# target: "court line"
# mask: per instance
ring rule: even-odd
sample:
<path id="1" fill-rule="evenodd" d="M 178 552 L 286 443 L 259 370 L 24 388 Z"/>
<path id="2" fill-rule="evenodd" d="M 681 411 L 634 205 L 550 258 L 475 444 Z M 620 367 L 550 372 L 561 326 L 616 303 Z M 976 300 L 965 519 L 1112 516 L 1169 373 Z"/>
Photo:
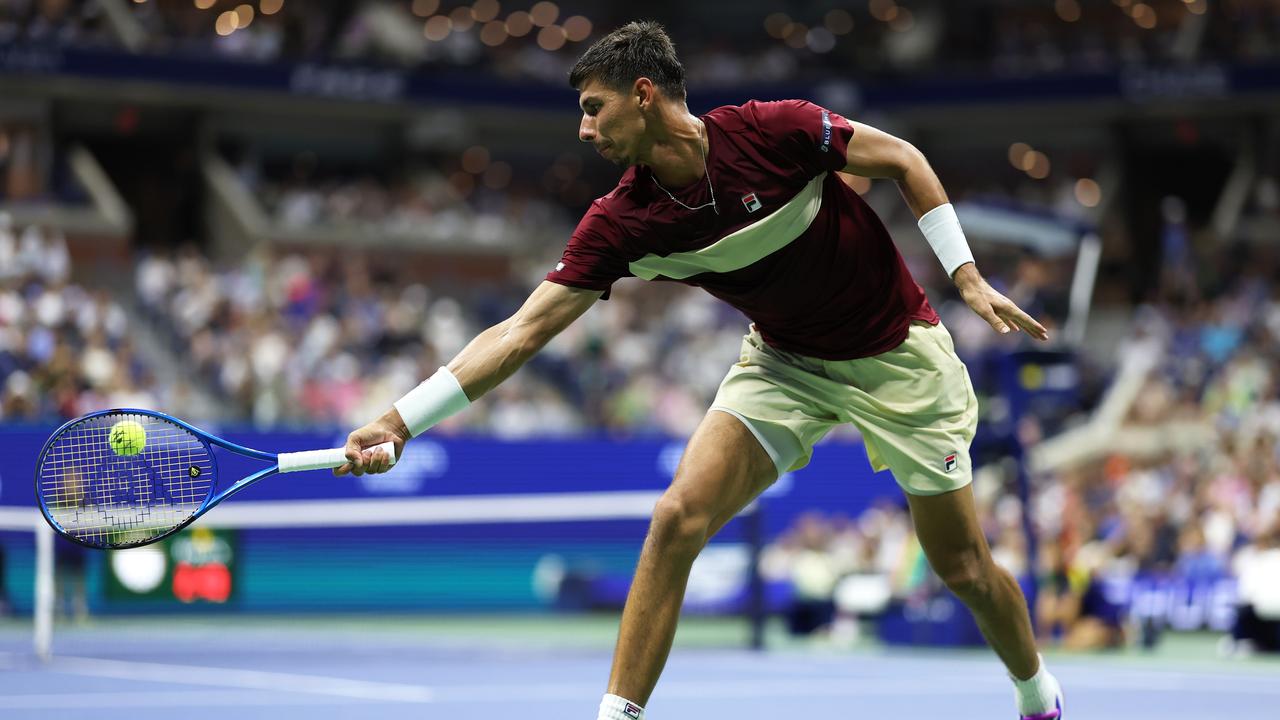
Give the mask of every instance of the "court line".
<path id="1" fill-rule="evenodd" d="M 59 656 L 46 667 L 54 672 L 140 681 L 272 691 L 390 702 L 425 703 L 482 703 L 522 701 L 563 701 L 595 696 L 601 690 L 596 683 L 547 683 L 428 686 L 265 671 Z M 816 697 L 828 698 L 918 695 L 979 696 L 994 695 L 1006 689 L 1003 679 L 994 674 L 988 681 L 957 677 L 937 679 L 925 686 L 906 674 L 901 677 L 816 677 L 806 680 L 790 677 L 784 680 L 673 680 L 662 683 L 662 697 L 676 699 Z M 1186 691 L 1199 697 L 1223 694 L 1263 696 L 1280 695 L 1280 689 L 1254 683 L 1242 688 L 1239 683 L 1205 683 L 1202 676 L 1186 673 L 1124 672 L 1095 675 L 1068 672 L 1069 683 L 1078 689 Z"/>
<path id="2" fill-rule="evenodd" d="M 47 667 L 55 672 L 130 680 L 257 689 L 378 700 L 429 704 L 437 699 L 434 689 L 416 685 L 355 680 L 337 677 L 211 667 L 178 665 L 62 656 L 56 656 Z"/>
<path id="3" fill-rule="evenodd" d="M 134 708 L 145 707 L 240 706 L 297 706 L 307 704 L 331 705 L 336 701 L 331 697 L 300 698 L 295 694 L 237 690 L 215 691 L 193 689 L 186 691 L 151 691 L 17 694 L 0 697 L 0 710 L 34 709 Z"/>
<path id="4" fill-rule="evenodd" d="M 559 701 L 594 696 L 601 691 L 596 683 L 563 683 L 456 685 L 436 687 L 265 671 L 59 656 L 50 663 L 49 669 L 56 672 L 131 680 L 269 690 L 390 701 L 425 703 L 480 702 L 507 702 L 513 699 Z M 664 696 L 683 698 L 732 697 L 791 697 L 798 696 L 837 697 L 874 695 L 899 696 L 906 692 L 920 693 L 922 689 L 916 680 L 905 677 L 892 680 L 880 678 L 814 678 L 804 682 L 793 679 L 757 682 L 706 680 L 679 680 L 663 683 Z M 989 688 L 973 682 L 954 680 L 934 683 L 925 693 L 941 695 L 984 695 L 994 693 L 1001 685 L 993 680 Z"/>

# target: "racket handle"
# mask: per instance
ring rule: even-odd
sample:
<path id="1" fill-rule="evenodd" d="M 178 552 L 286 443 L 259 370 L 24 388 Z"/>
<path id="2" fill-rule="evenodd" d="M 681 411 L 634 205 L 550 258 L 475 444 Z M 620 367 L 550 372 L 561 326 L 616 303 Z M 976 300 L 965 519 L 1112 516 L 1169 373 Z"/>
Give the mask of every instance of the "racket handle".
<path id="1" fill-rule="evenodd" d="M 348 462 L 344 448 L 333 448 L 322 450 L 282 453 L 277 456 L 277 460 L 280 473 L 285 473 L 309 470 L 337 468 Z M 392 467 L 397 461 L 394 445 L 390 440 L 366 450 L 371 450 L 383 449 L 389 455 Z"/>

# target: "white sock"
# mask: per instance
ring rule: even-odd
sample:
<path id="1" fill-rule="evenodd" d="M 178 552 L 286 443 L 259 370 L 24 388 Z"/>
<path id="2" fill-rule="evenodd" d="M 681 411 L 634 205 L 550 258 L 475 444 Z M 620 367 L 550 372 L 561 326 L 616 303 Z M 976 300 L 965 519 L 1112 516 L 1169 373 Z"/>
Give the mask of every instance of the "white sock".
<path id="1" fill-rule="evenodd" d="M 1015 688 L 1016 700 L 1019 712 L 1024 715 L 1034 715 L 1046 713 L 1056 708 L 1056 698 L 1061 692 L 1059 684 L 1055 677 L 1047 671 L 1042 657 L 1038 656 L 1040 661 L 1038 670 L 1034 676 L 1026 680 L 1020 680 L 1010 675 Z"/>
<path id="2" fill-rule="evenodd" d="M 597 720 L 643 720 L 644 710 L 641 706 L 616 695 L 610 694 L 605 694 L 600 705 Z"/>

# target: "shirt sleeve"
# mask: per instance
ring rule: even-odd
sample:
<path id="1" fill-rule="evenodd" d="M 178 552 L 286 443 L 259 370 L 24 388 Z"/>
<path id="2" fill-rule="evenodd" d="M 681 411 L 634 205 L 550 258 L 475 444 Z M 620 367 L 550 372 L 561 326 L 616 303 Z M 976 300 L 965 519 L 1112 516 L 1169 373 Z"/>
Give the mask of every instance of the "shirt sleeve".
<path id="1" fill-rule="evenodd" d="M 847 145 L 853 135 L 853 126 L 845 117 L 805 100 L 783 100 L 767 102 L 755 102 L 753 109 L 758 129 L 765 143 L 779 151 L 811 177 L 830 171 L 840 171 L 847 163 Z"/>
<path id="2" fill-rule="evenodd" d="M 572 235 L 558 264 L 546 277 L 548 281 L 575 288 L 604 291 L 603 299 L 608 299 L 610 287 L 614 281 L 631 275 L 626 262 L 616 250 L 619 239 L 616 227 L 609 220 L 607 213 L 598 199 L 583 217 Z"/>

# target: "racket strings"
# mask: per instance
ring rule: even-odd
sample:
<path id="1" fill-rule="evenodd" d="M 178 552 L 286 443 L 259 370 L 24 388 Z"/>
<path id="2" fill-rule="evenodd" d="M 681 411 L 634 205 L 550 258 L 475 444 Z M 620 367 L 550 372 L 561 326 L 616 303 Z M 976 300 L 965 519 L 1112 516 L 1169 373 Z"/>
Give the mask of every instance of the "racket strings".
<path id="1" fill-rule="evenodd" d="M 200 508 L 214 485 L 213 460 L 206 445 L 190 431 L 176 424 L 154 416 L 131 413 L 112 413 L 87 419 L 66 428 L 49 445 L 40 468 L 40 493 L 53 520 L 69 535 L 86 544 L 102 547 L 119 547 L 142 543 L 164 534 L 186 521 Z M 120 422 L 134 422 L 139 427 L 126 426 L 127 436 L 122 438 Z M 117 434 L 113 447 L 113 427 Z"/>

